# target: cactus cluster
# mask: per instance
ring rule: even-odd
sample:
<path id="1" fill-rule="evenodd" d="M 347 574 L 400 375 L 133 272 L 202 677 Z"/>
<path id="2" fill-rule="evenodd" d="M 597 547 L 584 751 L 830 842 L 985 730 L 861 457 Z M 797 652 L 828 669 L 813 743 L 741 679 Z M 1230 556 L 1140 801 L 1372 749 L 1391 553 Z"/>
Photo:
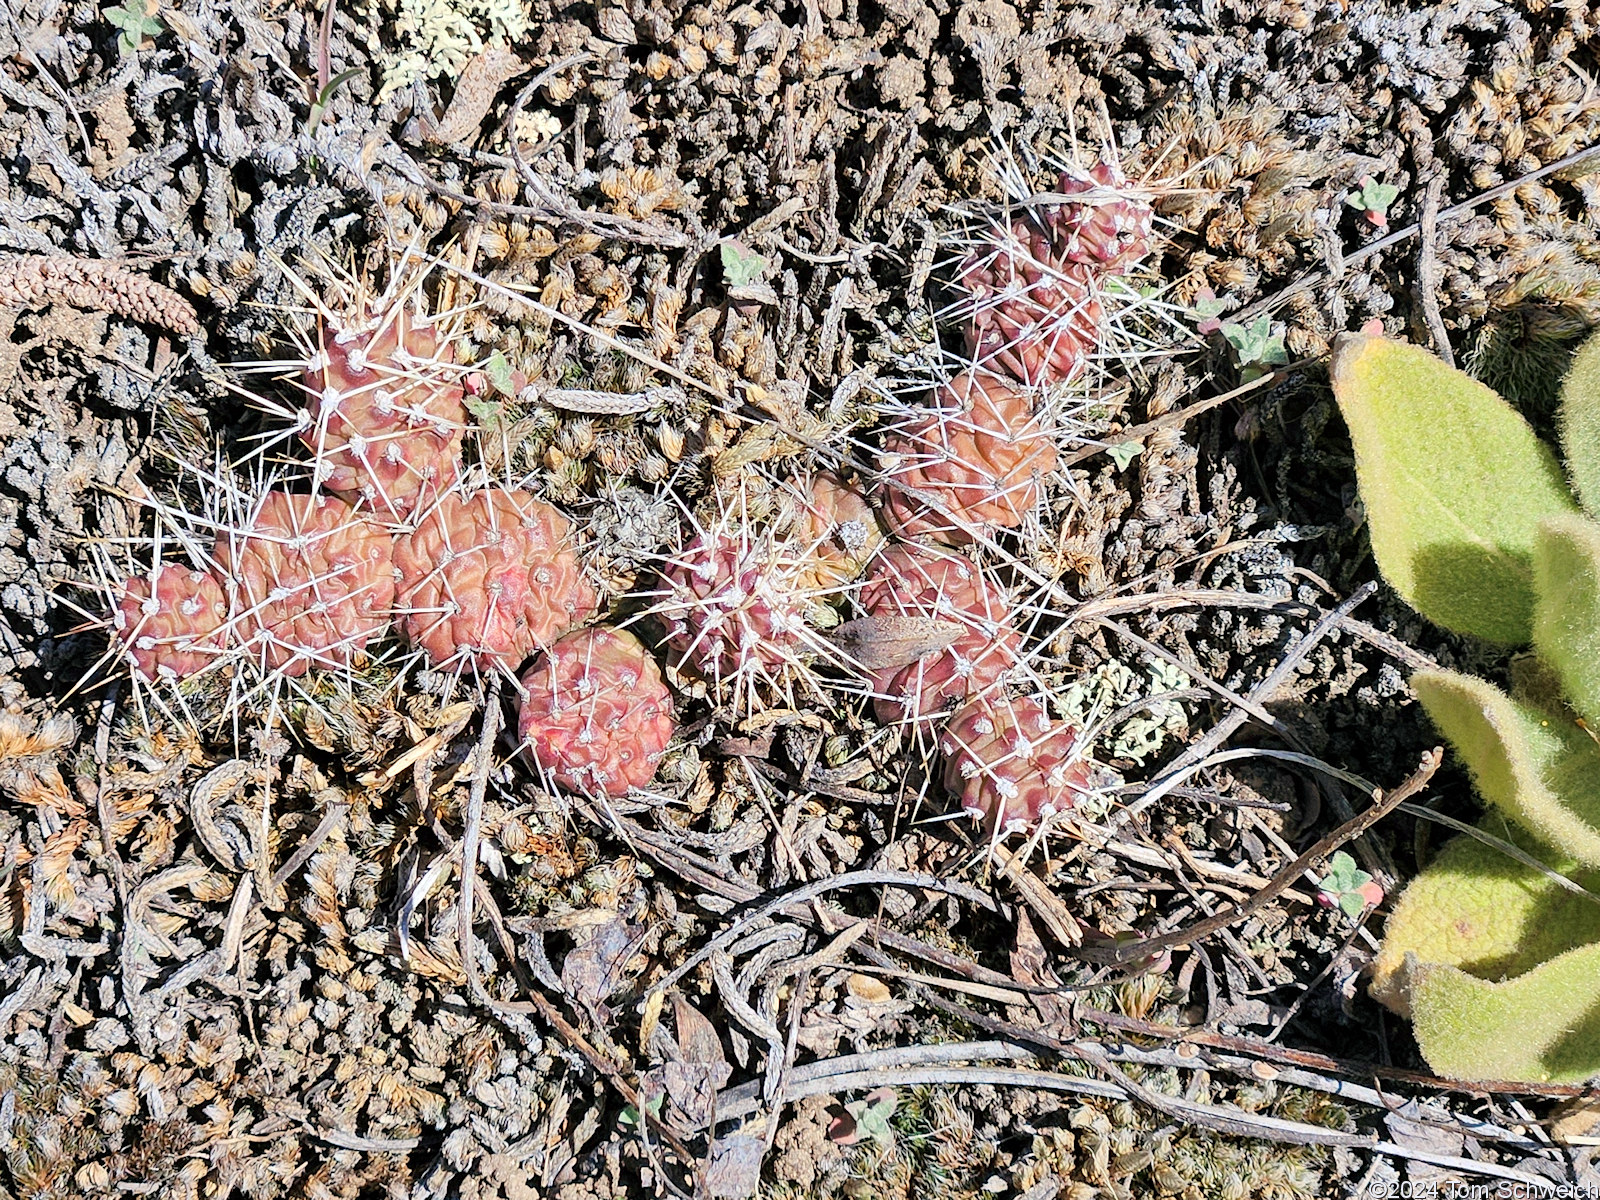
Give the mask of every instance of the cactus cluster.
<path id="1" fill-rule="evenodd" d="M 463 374 L 449 333 L 415 309 L 407 287 L 376 305 L 354 304 L 359 317 L 341 321 L 324 312 L 316 345 L 299 369 L 305 407 L 282 415 L 312 456 L 305 483 L 247 487 L 221 472 L 205 481 L 218 515 L 200 523 L 217 531 L 205 570 L 159 561 L 149 575 L 127 578 L 111 597 L 113 637 L 139 680 L 175 683 L 204 672 L 253 667 L 260 679 L 293 680 L 314 667 L 345 668 L 392 628 L 436 669 L 510 672 L 595 615 L 600 600 L 579 563 L 570 522 L 557 509 L 526 492 L 499 486 L 469 486 L 464 454 Z M 648 732 L 634 749 L 613 748 L 624 768 L 596 759 L 571 770 L 552 761 L 557 779 L 591 787 L 636 786 L 646 779 L 672 728 L 672 707 L 664 692 L 652 698 Z M 619 636 L 603 643 L 602 663 L 615 658 Z"/>
<path id="2" fill-rule="evenodd" d="M 1446 628 L 1507 646 L 1529 646 L 1509 693 L 1483 679 L 1443 669 L 1419 670 L 1410 681 L 1424 708 L 1464 762 L 1493 813 L 1483 821 L 1484 838 L 1462 837 L 1447 845 L 1407 887 L 1394 909 L 1374 968 L 1373 995 L 1411 1019 L 1420 1047 L 1434 1070 L 1456 1078 L 1576 1082 L 1600 1072 L 1600 923 L 1591 893 L 1600 873 L 1600 644 L 1600 340 L 1581 350 L 1563 389 L 1561 415 L 1567 473 L 1523 417 L 1488 388 L 1417 348 L 1366 336 L 1347 336 L 1335 346 L 1332 371 L 1335 394 L 1349 424 L 1375 558 L 1386 579 L 1419 612 Z"/>
<path id="3" fill-rule="evenodd" d="M 601 600 L 583 570 L 568 517 L 532 492 L 486 482 L 467 409 L 475 376 L 451 322 L 427 315 L 414 273 L 374 300 L 356 287 L 327 307 L 302 283 L 320 317 L 288 379 L 302 402 L 281 412 L 280 444 L 301 447 L 304 470 L 233 490 L 222 514 L 194 524 L 216 532 L 204 571 L 168 563 L 113 597 L 118 643 L 140 678 L 168 681 L 249 667 L 257 681 L 295 679 L 315 668 L 352 669 L 391 631 L 431 667 L 458 674 L 521 671 L 519 725 L 526 750 L 555 784 L 598 796 L 646 785 L 673 731 L 673 701 L 650 649 L 628 632 L 590 626 Z M 685 539 L 640 582 L 619 587 L 649 602 L 626 623 L 645 620 L 666 653 L 669 683 L 702 690 L 716 705 L 752 709 L 758 696 L 794 698 L 797 681 L 819 696 L 829 679 L 815 668 L 851 666 L 827 632 L 848 595 L 869 618 L 920 621 L 943 630 L 916 659 L 870 671 L 874 713 L 945 756 L 950 791 L 1002 831 L 1065 808 L 1086 784 L 1076 730 L 1050 721 L 1037 700 L 1011 699 L 1024 643 L 1004 590 L 979 567 L 979 547 L 1027 522 L 1058 463 L 1053 432 L 1029 390 L 1042 379 L 1024 365 L 1012 377 L 975 365 L 931 388 L 924 402 L 891 418 L 882 436 L 879 479 L 870 494 L 838 474 L 816 468 L 760 485 L 752 507 L 737 475 L 714 487 Z M 1034 217 L 1039 253 L 1060 269 L 1101 275 L 1126 268 L 1148 245 L 1148 215 L 1102 164 L 1093 176 L 1062 180 L 1068 199 Z M 193 563 L 206 558 L 197 536 L 184 546 Z"/>
<path id="4" fill-rule="evenodd" d="M 1041 700 L 1010 698 L 1007 689 L 1021 655 L 1022 638 L 1005 598 L 959 550 L 1022 526 L 1042 496 L 1042 481 L 1058 468 L 1053 431 L 1031 393 L 1077 380 L 1102 334 L 1101 288 L 1107 279 L 1126 273 L 1151 250 L 1152 204 L 1105 158 L 1087 171 L 1067 170 L 1056 181 L 1060 195 L 989 232 L 960 268 L 958 285 L 968 296 L 961 309 L 969 368 L 933 389 L 928 402 L 890 422 L 879 453 L 879 502 L 886 526 L 906 542 L 881 556 L 859 595 L 860 606 L 872 619 L 916 617 L 948 630 L 938 649 L 871 675 L 878 719 L 934 736 L 947 790 L 1001 834 L 1070 807 L 1090 783 L 1077 728 L 1051 720 Z"/>

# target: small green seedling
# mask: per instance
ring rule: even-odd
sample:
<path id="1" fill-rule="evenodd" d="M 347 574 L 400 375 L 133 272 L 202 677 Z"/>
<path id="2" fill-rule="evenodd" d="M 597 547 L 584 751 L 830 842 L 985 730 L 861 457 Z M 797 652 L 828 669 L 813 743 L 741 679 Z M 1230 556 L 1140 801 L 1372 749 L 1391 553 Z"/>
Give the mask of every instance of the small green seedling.
<path id="1" fill-rule="evenodd" d="M 320 90 L 310 106 L 306 124 L 306 134 L 314 134 L 333 99 L 341 89 L 362 72 L 362 68 L 351 68 L 342 72 L 330 80 L 328 84 Z"/>
<path id="2" fill-rule="evenodd" d="M 1319 882 L 1318 901 L 1325 907 L 1337 907 L 1347 916 L 1353 919 L 1358 918 L 1369 908 L 1377 906 L 1385 898 L 1383 889 L 1368 872 L 1360 869 L 1348 853 L 1339 850 L 1330 858 L 1328 874 Z"/>
<path id="3" fill-rule="evenodd" d="M 721 243 L 720 251 L 725 283 L 731 288 L 744 287 L 759 281 L 768 267 L 768 260 L 733 238 Z"/>
<path id="4" fill-rule="evenodd" d="M 496 349 L 482 365 L 482 369 L 492 386 L 503 395 L 510 397 L 515 395 L 515 388 L 512 367 L 503 352 Z"/>
<path id="5" fill-rule="evenodd" d="M 1124 470 L 1142 453 L 1144 446 L 1142 442 L 1137 440 L 1130 440 L 1108 446 L 1107 452 L 1115 464 L 1118 470 Z"/>
<path id="6" fill-rule="evenodd" d="M 1230 322 L 1220 322 L 1218 328 L 1234 352 L 1240 371 L 1240 383 L 1248 383 L 1268 373 L 1271 368 L 1283 365 L 1289 361 L 1281 327 L 1275 333 L 1270 317 L 1263 315 L 1247 326 Z"/>
<path id="7" fill-rule="evenodd" d="M 838 1145 L 854 1145 L 866 1139 L 886 1147 L 893 1143 L 895 1134 L 889 1122 L 898 1105 L 897 1093 L 891 1088 L 879 1088 L 867 1094 L 863 1099 L 845 1104 L 843 1112 L 835 1116 L 829 1126 L 828 1137 Z"/>
<path id="8" fill-rule="evenodd" d="M 1204 336 L 1216 332 L 1222 328 L 1223 323 L 1220 318 L 1229 305 L 1229 300 L 1217 297 L 1209 286 L 1199 291 L 1189 315 L 1196 319 L 1196 332 Z"/>
<path id="9" fill-rule="evenodd" d="M 640 1127 L 643 1123 L 639 1109 L 632 1105 L 627 1105 L 618 1114 L 618 1123 L 626 1127 L 635 1128 Z M 652 1117 L 659 1120 L 667 1097 L 665 1091 L 660 1091 L 644 1100 L 645 1111 Z"/>
<path id="10" fill-rule="evenodd" d="M 1362 177 L 1356 190 L 1346 197 L 1345 203 L 1360 212 L 1375 229 L 1384 230 L 1388 228 L 1387 210 L 1400 193 L 1397 186 L 1376 181 L 1371 175 Z"/>
<path id="11" fill-rule="evenodd" d="M 136 53 L 143 45 L 146 40 L 164 32 L 166 27 L 155 14 L 160 10 L 158 0 L 125 0 L 122 5 L 103 10 L 103 15 L 109 23 L 120 31 L 118 38 L 119 51 L 124 55 Z"/>

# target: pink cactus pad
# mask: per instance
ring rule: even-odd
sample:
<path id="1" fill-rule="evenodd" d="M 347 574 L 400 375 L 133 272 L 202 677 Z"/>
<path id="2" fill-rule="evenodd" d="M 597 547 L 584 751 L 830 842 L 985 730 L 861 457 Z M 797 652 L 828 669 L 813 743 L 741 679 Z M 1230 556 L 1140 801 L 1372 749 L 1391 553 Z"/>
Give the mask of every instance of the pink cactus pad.
<path id="1" fill-rule="evenodd" d="M 1069 262 L 1093 266 L 1109 274 L 1124 272 L 1149 253 L 1153 231 L 1153 209 L 1148 199 L 1132 190 L 1117 165 L 1101 160 L 1087 171 L 1063 171 L 1057 184 L 1060 194 L 1083 197 L 1046 210 L 1042 220 L 1060 257 Z"/>
<path id="2" fill-rule="evenodd" d="M 627 632 L 600 627 L 570 633 L 555 642 L 521 681 L 525 693 L 520 707 L 519 733 L 536 762 L 562 786 L 589 795 L 617 797 L 649 783 L 675 729 L 672 701 L 657 664 L 637 638 Z"/>
<path id="3" fill-rule="evenodd" d="M 219 573 L 235 587 L 238 636 L 265 666 L 291 676 L 302 675 L 311 665 L 340 666 L 389 628 L 395 596 L 391 535 L 337 497 L 272 491 L 264 497 L 245 531 L 219 539 L 216 552 Z"/>
<path id="4" fill-rule="evenodd" d="M 394 559 L 399 575 L 399 610 L 404 634 L 438 666 L 470 661 L 480 667 L 496 662 L 511 670 L 538 648 L 545 647 L 592 614 L 598 605 L 596 593 L 584 576 L 571 545 L 572 526 L 561 512 L 525 492 L 491 488 L 464 496 L 448 492 L 422 517 L 415 531 L 396 540 Z"/>
<path id="5" fill-rule="evenodd" d="M 965 349 L 974 362 L 1034 386 L 1069 383 L 1082 372 L 1097 343 L 1103 318 L 1098 283 L 1090 266 L 1054 259 L 1049 236 L 1027 221 L 1018 221 L 996 248 L 970 260 L 962 273 L 962 282 L 972 295 L 971 313 L 965 329 Z"/>
<path id="6" fill-rule="evenodd" d="M 887 524 L 903 537 L 926 537 L 956 546 L 974 540 L 967 529 L 988 530 L 1017 527 L 1038 500 L 1038 479 L 1056 469 L 1057 457 L 1054 441 L 1038 422 L 1028 398 L 1001 377 L 985 372 L 964 372 L 936 390 L 927 416 L 886 436 L 880 464 L 894 482 L 883 487 L 882 501 Z M 947 517 L 901 487 L 923 492 L 951 514 Z"/>
<path id="7" fill-rule="evenodd" d="M 113 627 L 136 671 L 146 679 L 164 678 L 179 679 L 195 674 L 214 661 L 221 651 L 228 610 L 224 589 L 211 574 L 172 564 L 157 565 L 152 577 L 130 578 L 112 615 Z"/>
<path id="8" fill-rule="evenodd" d="M 430 325 L 422 323 L 397 304 L 381 320 L 360 328 L 328 329 L 303 379 L 308 395 L 307 420 L 299 435 L 317 457 L 319 483 L 355 503 L 391 517 L 402 517 L 433 498 L 457 478 L 466 419 L 461 381 L 453 367 L 453 347 Z"/>
<path id="9" fill-rule="evenodd" d="M 1011 609 L 1001 592 L 982 577 L 974 563 L 957 553 L 919 546 L 901 545 L 890 548 L 878 558 L 859 596 L 860 605 L 870 616 L 921 617 L 958 626 L 959 633 L 949 647 L 922 656 L 908 665 L 876 672 L 872 677 L 875 713 L 883 723 L 927 724 L 940 720 L 953 708 L 996 688 L 1018 660 L 1022 637 L 1010 623 Z"/>
<path id="10" fill-rule="evenodd" d="M 944 784 L 966 812 L 982 817 L 988 829 L 999 834 L 1030 828 L 1051 814 L 1070 809 L 1089 788 L 1089 765 L 1074 755 L 1079 730 L 1067 723 L 1052 720 L 1042 702 L 1034 698 L 1011 699 L 992 697 L 970 703 L 953 714 L 940 735 L 939 746 L 945 758 Z"/>
<path id="11" fill-rule="evenodd" d="M 661 574 L 669 595 L 657 605 L 657 612 L 668 625 L 668 642 L 680 657 L 712 680 L 750 679 L 758 675 L 774 675 L 804 650 L 808 639 L 803 613 L 804 594 L 797 565 L 766 537 L 747 541 L 731 536 L 709 535 L 695 539 L 670 561 Z"/>
<path id="12" fill-rule="evenodd" d="M 963 285 L 972 293 L 971 314 L 965 333 L 967 350 L 976 362 L 1035 386 L 1071 382 L 1083 369 L 1097 343 L 1104 315 L 1098 296 L 1104 278 L 1124 273 L 1149 252 L 1153 229 L 1153 209 L 1113 164 L 1101 160 L 1087 171 L 1063 171 L 1058 182 L 1059 193 L 1078 198 L 1030 212 L 999 228 L 981 251 L 971 256 L 960 272 Z"/>

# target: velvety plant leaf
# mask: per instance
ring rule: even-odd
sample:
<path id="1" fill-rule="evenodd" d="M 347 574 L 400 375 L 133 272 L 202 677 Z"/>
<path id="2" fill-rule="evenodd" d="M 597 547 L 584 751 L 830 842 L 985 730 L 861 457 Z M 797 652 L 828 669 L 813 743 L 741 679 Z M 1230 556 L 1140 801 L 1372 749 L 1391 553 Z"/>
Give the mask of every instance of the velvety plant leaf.
<path id="1" fill-rule="evenodd" d="M 1600 866 L 1600 748 L 1570 717 L 1548 714 L 1519 703 L 1485 680 L 1448 671 L 1422 671 L 1413 676 L 1411 683 L 1427 712 L 1467 766 L 1481 795 L 1508 817 L 1563 854 L 1591 866 Z"/>
<path id="2" fill-rule="evenodd" d="M 1541 527 L 1534 556 L 1536 602 L 1533 641 L 1540 658 L 1555 673 L 1571 706 L 1592 724 L 1600 728 L 1600 524 L 1579 515 L 1547 520 Z"/>
<path id="3" fill-rule="evenodd" d="M 1504 1079 L 1533 1082 L 1579 1082 L 1600 1071 L 1600 942 L 1572 949 L 1517 977 L 1494 983 L 1450 966 L 1426 963 L 1417 967 L 1412 987 L 1412 1019 L 1418 1043 L 1431 1067 L 1440 1074 L 1459 1079 Z"/>
<path id="4" fill-rule="evenodd" d="M 1401 894 L 1388 921 L 1382 945 L 1374 961 L 1371 990 L 1374 997 L 1404 1016 L 1410 1009 L 1409 963 L 1444 964 L 1489 981 L 1513 978 L 1566 951 L 1600 939 L 1600 906 L 1566 889 L 1546 875 L 1472 836 L 1452 839 Z M 1600 874 L 1582 871 L 1577 863 L 1540 846 L 1531 836 L 1492 814 L 1481 824 L 1486 831 L 1525 850 L 1576 883 L 1600 895 Z"/>
<path id="5" fill-rule="evenodd" d="M 1494 392 L 1420 348 L 1359 333 L 1340 337 L 1334 348 L 1331 371 L 1334 392 L 1351 432 L 1361 495 L 1368 518 L 1375 559 L 1389 583 L 1424 616 L 1449 629 L 1503 643 L 1520 644 L 1530 640 L 1533 614 L 1532 551 L 1540 521 L 1577 511 L 1554 456 L 1516 411 Z"/>
<path id="6" fill-rule="evenodd" d="M 1561 444 L 1572 485 L 1584 507 L 1593 515 L 1600 515 L 1600 334 L 1586 341 L 1573 358 L 1562 388 L 1559 422 Z"/>

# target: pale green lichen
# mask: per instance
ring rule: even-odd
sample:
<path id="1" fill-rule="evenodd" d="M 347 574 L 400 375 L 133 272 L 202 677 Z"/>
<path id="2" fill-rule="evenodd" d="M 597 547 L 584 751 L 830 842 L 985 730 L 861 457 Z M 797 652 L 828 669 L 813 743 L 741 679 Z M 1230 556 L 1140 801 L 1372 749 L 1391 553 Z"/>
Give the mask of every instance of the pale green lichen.
<path id="1" fill-rule="evenodd" d="M 1080 677 L 1061 694 L 1061 704 L 1067 717 L 1082 728 L 1092 728 L 1115 712 L 1138 701 L 1149 699 L 1149 703 L 1102 732 L 1096 747 L 1097 757 L 1142 762 L 1159 752 L 1171 739 L 1187 733 L 1188 713 L 1178 700 L 1149 698 L 1193 688 L 1193 681 L 1180 669 L 1161 661 L 1144 664 L 1142 675 L 1121 661 L 1110 661 Z"/>
<path id="2" fill-rule="evenodd" d="M 379 101 L 410 85 L 460 73 L 468 60 L 492 45 L 513 45 L 529 33 L 531 13 L 526 0 L 370 0 L 366 7 L 371 31 L 368 48 L 385 64 Z"/>

